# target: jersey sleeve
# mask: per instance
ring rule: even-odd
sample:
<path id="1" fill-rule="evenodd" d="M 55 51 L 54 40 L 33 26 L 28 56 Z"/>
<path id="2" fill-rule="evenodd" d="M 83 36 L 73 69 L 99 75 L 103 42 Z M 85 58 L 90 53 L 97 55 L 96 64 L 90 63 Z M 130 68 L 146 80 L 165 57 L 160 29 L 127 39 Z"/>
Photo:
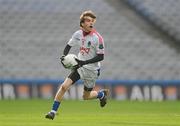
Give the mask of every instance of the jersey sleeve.
<path id="1" fill-rule="evenodd" d="M 99 54 L 104 54 L 105 52 L 105 47 L 103 37 L 100 35 L 99 34 L 97 40 L 96 53 Z"/>
<path id="2" fill-rule="evenodd" d="M 68 45 L 73 46 L 77 45 L 78 43 L 79 40 L 80 42 L 80 38 L 78 32 L 75 32 L 72 36 L 70 40 L 68 41 Z"/>

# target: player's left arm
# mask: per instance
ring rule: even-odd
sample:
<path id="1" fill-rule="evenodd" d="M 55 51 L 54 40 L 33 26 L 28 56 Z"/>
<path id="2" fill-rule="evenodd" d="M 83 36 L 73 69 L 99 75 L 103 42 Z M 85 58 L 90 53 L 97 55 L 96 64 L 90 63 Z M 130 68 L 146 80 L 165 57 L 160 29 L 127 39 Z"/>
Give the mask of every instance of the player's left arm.
<path id="1" fill-rule="evenodd" d="M 78 59 L 75 60 L 78 62 L 78 66 L 80 67 L 87 64 L 94 63 L 101 61 L 104 59 L 104 54 L 96 54 L 98 55 L 93 58 L 88 60 L 83 61 Z"/>

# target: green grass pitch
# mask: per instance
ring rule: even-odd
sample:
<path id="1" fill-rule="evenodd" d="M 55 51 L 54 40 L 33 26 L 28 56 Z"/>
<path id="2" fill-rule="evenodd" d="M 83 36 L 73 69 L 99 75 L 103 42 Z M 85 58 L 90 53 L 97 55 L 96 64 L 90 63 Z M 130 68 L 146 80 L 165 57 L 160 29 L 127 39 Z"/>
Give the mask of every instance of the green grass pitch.
<path id="1" fill-rule="evenodd" d="M 54 120 L 48 120 L 43 117 L 51 108 L 53 100 L 32 99 L 34 100 L 0 100 L 0 126 L 180 126 L 180 102 L 176 101 L 153 102 L 121 101 L 109 100 L 107 106 L 100 109 L 98 100 L 85 101 L 67 100 L 63 101 L 60 108 L 58 112 L 59 113 Z"/>

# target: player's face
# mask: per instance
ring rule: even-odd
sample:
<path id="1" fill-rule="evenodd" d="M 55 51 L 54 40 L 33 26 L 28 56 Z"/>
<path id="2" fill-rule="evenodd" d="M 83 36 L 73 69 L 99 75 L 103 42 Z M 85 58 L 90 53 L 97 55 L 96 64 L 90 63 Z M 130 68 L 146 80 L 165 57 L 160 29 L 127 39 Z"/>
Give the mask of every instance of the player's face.
<path id="1" fill-rule="evenodd" d="M 85 32 L 91 32 L 95 23 L 95 19 L 92 18 L 88 16 L 86 17 L 85 18 L 85 19 L 83 23 L 82 24 L 83 28 Z"/>

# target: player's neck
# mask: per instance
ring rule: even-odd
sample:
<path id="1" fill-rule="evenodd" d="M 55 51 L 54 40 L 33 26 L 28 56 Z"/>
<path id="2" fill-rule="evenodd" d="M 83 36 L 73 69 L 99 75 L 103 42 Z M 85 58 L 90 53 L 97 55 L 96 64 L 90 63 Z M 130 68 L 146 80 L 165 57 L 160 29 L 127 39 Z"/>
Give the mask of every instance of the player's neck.
<path id="1" fill-rule="evenodd" d="M 83 36 L 85 36 L 89 35 L 91 31 L 87 32 L 83 30 Z"/>
<path id="2" fill-rule="evenodd" d="M 90 31 L 86 31 L 83 29 L 82 28 L 83 36 L 86 36 L 90 34 L 94 31 L 94 29 Z"/>

